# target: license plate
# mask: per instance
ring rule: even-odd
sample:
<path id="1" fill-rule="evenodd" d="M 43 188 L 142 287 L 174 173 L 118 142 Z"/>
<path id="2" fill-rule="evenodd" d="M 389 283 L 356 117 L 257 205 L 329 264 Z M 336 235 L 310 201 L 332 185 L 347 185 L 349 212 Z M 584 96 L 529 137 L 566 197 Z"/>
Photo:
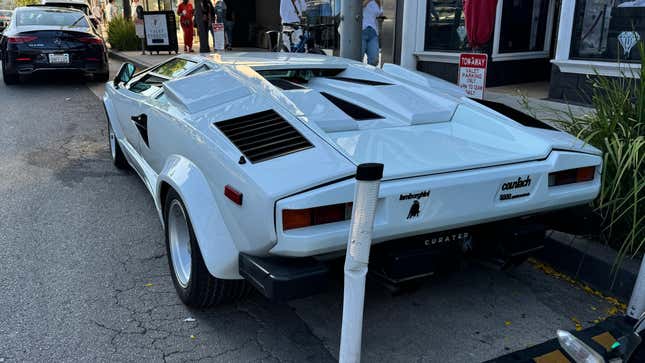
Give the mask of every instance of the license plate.
<path id="1" fill-rule="evenodd" d="M 52 64 L 68 64 L 69 62 L 69 54 L 49 54 L 49 63 Z"/>

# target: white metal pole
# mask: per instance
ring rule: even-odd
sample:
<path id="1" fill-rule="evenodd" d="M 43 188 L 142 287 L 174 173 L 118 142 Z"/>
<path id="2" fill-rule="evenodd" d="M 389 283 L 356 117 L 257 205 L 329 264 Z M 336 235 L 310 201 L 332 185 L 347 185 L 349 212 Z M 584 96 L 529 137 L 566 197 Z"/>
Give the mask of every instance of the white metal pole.
<path id="1" fill-rule="evenodd" d="M 640 268 L 628 307 L 627 311 L 627 315 L 638 320 L 645 311 L 645 258 L 643 258 Z"/>
<path id="2" fill-rule="evenodd" d="M 346 58 L 362 61 L 364 55 L 361 54 L 362 12 L 363 11 L 362 0 L 343 0 L 341 3 L 341 23 L 339 28 L 340 38 L 340 56 Z"/>
<path id="3" fill-rule="evenodd" d="M 343 311 L 339 363 L 360 363 L 361 350 L 364 298 L 366 277 L 368 266 L 374 219 L 379 191 L 380 182 L 383 172 L 383 164 L 369 163 L 359 165 L 357 169 L 355 193 L 350 230 L 348 241 L 344 271 L 344 292 Z"/>

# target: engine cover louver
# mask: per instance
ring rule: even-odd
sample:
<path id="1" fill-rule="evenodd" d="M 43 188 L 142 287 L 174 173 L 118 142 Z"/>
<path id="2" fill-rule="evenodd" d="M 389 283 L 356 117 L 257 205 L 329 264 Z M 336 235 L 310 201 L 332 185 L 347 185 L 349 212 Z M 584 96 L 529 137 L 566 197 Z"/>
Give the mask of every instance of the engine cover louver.
<path id="1" fill-rule="evenodd" d="M 250 162 L 256 163 L 306 149 L 314 146 L 298 131 L 275 111 L 271 110 L 265 111 L 228 120 L 224 121 L 216 122 L 215 125 L 242 153 Z"/>

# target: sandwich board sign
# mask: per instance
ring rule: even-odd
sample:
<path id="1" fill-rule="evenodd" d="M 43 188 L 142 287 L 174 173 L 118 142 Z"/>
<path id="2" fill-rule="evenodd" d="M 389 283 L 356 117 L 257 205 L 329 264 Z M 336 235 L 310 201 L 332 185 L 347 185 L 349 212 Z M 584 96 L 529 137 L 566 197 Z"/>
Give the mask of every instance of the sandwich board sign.
<path id="1" fill-rule="evenodd" d="M 488 56 L 487 54 L 463 53 L 460 54 L 458 84 L 465 91 L 467 96 L 472 98 L 483 99 L 485 87 Z"/>

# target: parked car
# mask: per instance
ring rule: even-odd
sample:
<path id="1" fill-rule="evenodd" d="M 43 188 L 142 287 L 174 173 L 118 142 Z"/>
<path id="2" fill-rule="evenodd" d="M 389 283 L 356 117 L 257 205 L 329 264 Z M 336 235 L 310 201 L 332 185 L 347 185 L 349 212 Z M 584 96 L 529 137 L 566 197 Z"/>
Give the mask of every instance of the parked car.
<path id="1" fill-rule="evenodd" d="M 38 72 L 59 71 L 74 71 L 93 76 L 97 80 L 104 82 L 109 78 L 108 70 L 107 50 L 101 35 L 89 23 L 87 16 L 79 10 L 50 7 L 20 7 L 15 10 L 11 22 L 0 42 L 0 50 L 2 50 L 2 68 L 4 83 L 9 84 L 19 83 L 19 76 L 31 74 Z"/>
<path id="2" fill-rule="evenodd" d="M 116 168 L 133 167 L 152 195 L 165 231 L 167 252 L 173 282 L 182 301 L 191 306 L 208 306 L 243 296 L 248 282 L 271 299 L 287 299 L 314 293 L 323 288 L 330 261 L 343 256 L 347 244 L 357 165 L 369 162 L 385 164 L 376 213 L 370 271 L 389 282 L 396 283 L 431 274 L 441 265 L 454 263 L 453 256 L 478 250 L 511 260 L 537 249 L 544 238 L 543 213 L 583 204 L 595 198 L 599 192 L 602 160 L 600 151 L 562 131 L 498 104 L 468 99 L 460 88 L 431 76 L 392 65 L 377 68 L 337 57 L 272 53 L 229 53 L 206 56 L 181 55 L 136 74 L 132 64 L 125 64 L 113 82 L 107 83 L 104 98 L 111 155 Z"/>
<path id="3" fill-rule="evenodd" d="M 12 10 L 0 10 L 0 32 L 4 31 L 5 28 L 9 25 L 12 14 Z"/>

